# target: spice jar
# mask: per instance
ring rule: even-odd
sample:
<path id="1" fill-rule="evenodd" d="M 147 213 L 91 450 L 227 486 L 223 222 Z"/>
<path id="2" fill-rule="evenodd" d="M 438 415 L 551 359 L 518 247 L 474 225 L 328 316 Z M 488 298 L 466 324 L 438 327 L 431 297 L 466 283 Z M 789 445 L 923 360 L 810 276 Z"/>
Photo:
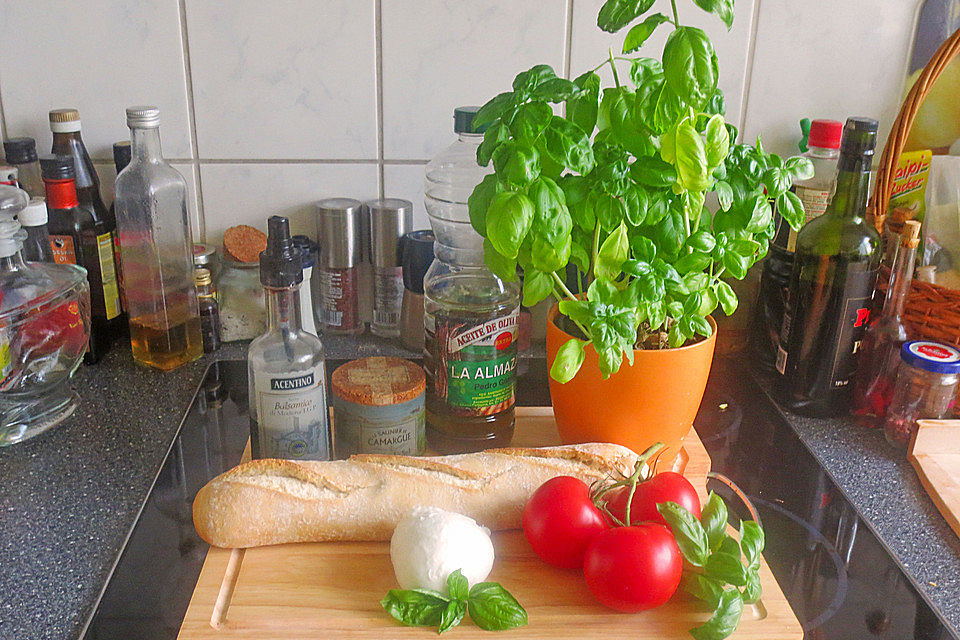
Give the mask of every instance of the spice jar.
<path id="1" fill-rule="evenodd" d="M 198 269 L 202 268 L 210 271 L 212 282 L 215 289 L 219 281 L 219 277 L 221 272 L 221 265 L 216 247 L 210 244 L 200 243 L 193 243 L 193 253 L 194 267 Z"/>
<path id="2" fill-rule="evenodd" d="M 264 294 L 260 283 L 259 262 L 238 262 L 225 256 L 219 284 L 221 337 L 224 342 L 252 339 L 264 333 L 266 326 L 266 310 Z"/>
<path id="3" fill-rule="evenodd" d="M 342 459 L 358 453 L 421 455 L 425 452 L 425 376 L 421 367 L 409 361 L 393 357 L 369 357 L 352 361 L 338 367 L 331 377 L 334 414 L 334 444 L 336 456 Z"/>
<path id="4" fill-rule="evenodd" d="M 201 333 L 204 353 L 211 353 L 219 349 L 221 345 L 221 329 L 219 309 L 219 305 L 216 299 L 216 292 L 213 286 L 210 270 L 204 268 L 195 268 L 194 273 L 194 282 L 198 298 L 199 311 L 201 324 Z"/>
<path id="5" fill-rule="evenodd" d="M 901 364 L 897 373 L 893 397 L 883 425 L 885 435 L 888 441 L 902 448 L 906 448 L 918 427 L 917 421 L 921 419 L 940 419 L 946 414 L 953 402 L 960 376 L 960 350 L 951 346 L 929 341 L 909 341 L 901 347 Z"/>
<path id="6" fill-rule="evenodd" d="M 391 198 L 368 201 L 365 205 L 368 214 L 371 242 L 371 258 L 373 269 L 374 284 L 373 319 L 371 326 L 372 333 L 381 337 L 398 337 L 400 333 L 401 304 L 404 288 L 399 247 L 399 239 L 413 227 L 413 204 L 407 200 Z"/>
<path id="7" fill-rule="evenodd" d="M 432 230 L 417 230 L 405 234 L 400 240 L 403 284 L 404 288 L 402 297 L 400 331 L 402 344 L 407 348 L 414 351 L 422 351 L 424 347 L 424 288 L 423 283 L 425 274 L 434 260 L 434 234 Z"/>
<path id="8" fill-rule="evenodd" d="M 321 317 L 324 331 L 333 334 L 361 334 L 364 327 L 360 311 L 360 298 L 359 269 L 361 260 L 362 206 L 359 201 L 347 198 L 331 198 L 317 202 L 318 216 L 318 235 L 321 248 L 318 268 L 321 281 Z"/>

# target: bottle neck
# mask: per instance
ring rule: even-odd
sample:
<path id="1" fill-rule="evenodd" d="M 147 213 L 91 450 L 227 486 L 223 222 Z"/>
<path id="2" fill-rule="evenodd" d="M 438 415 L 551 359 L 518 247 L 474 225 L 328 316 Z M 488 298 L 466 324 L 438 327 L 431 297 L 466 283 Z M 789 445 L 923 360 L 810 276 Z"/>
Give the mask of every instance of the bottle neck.
<path id="1" fill-rule="evenodd" d="M 69 209 L 79 205 L 75 180 L 71 179 L 57 180 L 43 179 L 46 195 L 47 205 L 50 210 Z"/>
<path id="2" fill-rule="evenodd" d="M 897 247 L 882 311 L 882 316 L 899 318 L 902 314 L 906 298 L 911 286 L 917 247 L 900 243 Z"/>
<path id="3" fill-rule="evenodd" d="M 825 215 L 847 219 L 859 220 L 863 218 L 865 210 L 869 185 L 870 169 L 870 156 L 857 156 L 840 154 L 835 193 L 829 204 Z"/>
<path id="4" fill-rule="evenodd" d="M 439 242 L 434 242 L 434 254 L 437 260 L 452 265 L 471 267 L 480 267 L 484 266 L 483 252 L 482 243 L 470 248 L 455 247 L 444 245 Z"/>
<path id="5" fill-rule="evenodd" d="M 151 128 L 131 128 L 131 158 L 136 160 L 153 162 L 162 160 L 162 156 L 159 130 L 156 126 Z"/>
<path id="6" fill-rule="evenodd" d="M 7 273 L 21 270 L 26 268 L 26 264 L 23 257 L 22 249 L 22 245 L 20 245 L 16 252 L 11 255 L 0 255 L 0 272 Z"/>
<path id="7" fill-rule="evenodd" d="M 265 287 L 268 316 L 269 330 L 301 330 L 301 324 L 300 299 L 298 290 L 299 284 L 291 287 L 277 288 Z"/>
<path id="8" fill-rule="evenodd" d="M 215 299 L 216 295 L 211 284 L 195 284 L 198 297 L 201 298 Z"/>

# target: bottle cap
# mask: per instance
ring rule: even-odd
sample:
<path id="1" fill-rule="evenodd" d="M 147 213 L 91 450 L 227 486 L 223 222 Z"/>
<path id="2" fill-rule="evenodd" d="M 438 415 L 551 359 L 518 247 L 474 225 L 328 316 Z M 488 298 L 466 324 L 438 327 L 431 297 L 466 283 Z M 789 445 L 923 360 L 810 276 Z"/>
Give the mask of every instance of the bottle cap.
<path id="1" fill-rule="evenodd" d="M 48 214 L 45 198 L 35 197 L 30 199 L 29 203 L 17 216 L 21 225 L 25 227 L 37 227 L 48 223 Z"/>
<path id="2" fill-rule="evenodd" d="M 395 267 L 401 265 L 401 258 L 399 248 L 399 240 L 402 235 L 413 228 L 413 205 L 411 201 L 395 198 L 387 198 L 368 201 L 364 204 L 368 214 L 371 242 L 371 256 L 373 267 Z"/>
<path id="3" fill-rule="evenodd" d="M 953 374 L 960 373 L 960 350 L 952 346 L 930 341 L 917 340 L 906 342 L 901 348 L 901 358 L 903 362 L 917 368 L 936 373 L 947 374 Z"/>
<path id="4" fill-rule="evenodd" d="M 146 105 L 138 105 L 126 108 L 126 114 L 127 126 L 131 128 L 158 128 L 160 124 L 160 112 L 158 107 Z"/>
<path id="5" fill-rule="evenodd" d="M 863 117 L 849 117 L 844 125 L 841 146 L 841 153 L 848 155 L 867 156 L 872 156 L 876 145 L 878 126 L 877 120 Z"/>
<path id="6" fill-rule="evenodd" d="M 473 130 L 472 122 L 474 117 L 479 110 L 478 106 L 463 106 L 454 109 L 454 131 L 457 133 L 482 133 L 486 130 L 485 126 L 476 131 Z"/>
<path id="7" fill-rule="evenodd" d="M 261 284 L 266 287 L 279 288 L 290 287 L 301 283 L 303 279 L 303 269 L 301 257 L 290 236 L 288 218 L 280 216 L 271 216 L 268 220 L 268 231 L 267 248 L 259 255 Z"/>
<path id="8" fill-rule="evenodd" d="M 45 155 L 40 157 L 40 161 L 42 178 L 48 180 L 64 180 L 75 179 L 76 175 L 75 164 L 73 158 L 69 156 L 51 155 Z"/>
<path id="9" fill-rule="evenodd" d="M 426 273 L 434 259 L 434 245 L 435 237 L 432 230 L 417 230 L 404 234 L 400 240 L 402 273 L 405 288 L 414 293 L 423 294 L 424 290 L 423 281 Z"/>
<path id="10" fill-rule="evenodd" d="M 363 207 L 359 201 L 351 198 L 330 198 L 317 202 L 318 218 L 318 236 L 320 243 L 320 264 L 326 268 L 337 269 L 352 268 L 362 261 L 362 238 L 364 234 Z"/>
<path id="11" fill-rule="evenodd" d="M 195 268 L 193 275 L 195 285 L 200 286 L 207 286 L 212 284 L 212 277 L 210 271 L 205 268 Z"/>
<path id="12" fill-rule="evenodd" d="M 113 143 L 113 155 L 116 171 L 119 174 L 129 163 L 131 159 L 131 142 L 128 140 L 124 140 Z"/>
<path id="13" fill-rule="evenodd" d="M 193 243 L 193 256 L 194 264 L 199 267 L 207 268 L 211 265 L 215 258 L 217 249 L 212 245 L 201 243 Z"/>
<path id="14" fill-rule="evenodd" d="M 49 111 L 49 120 L 50 128 L 53 133 L 78 132 L 81 128 L 80 116 L 78 110 L 74 108 L 64 108 Z"/>
<path id="15" fill-rule="evenodd" d="M 901 245 L 910 248 L 917 248 L 919 242 L 919 238 L 922 225 L 920 221 L 914 220 L 908 220 L 903 223 L 903 227 L 900 234 L 901 236 Z"/>
<path id="16" fill-rule="evenodd" d="M 3 142 L 3 146 L 6 162 L 13 164 L 23 164 L 37 161 L 38 157 L 36 147 L 36 141 L 30 137 L 19 137 L 15 138 L 11 138 Z"/>
<path id="17" fill-rule="evenodd" d="M 318 249 L 318 245 L 305 235 L 296 235 L 292 237 L 293 244 L 300 252 L 303 269 L 312 268 L 317 263 Z"/>
<path id="18" fill-rule="evenodd" d="M 0 215 L 11 218 L 19 214 L 29 201 L 29 195 L 25 191 L 13 186 L 7 185 L 0 185 Z"/>
<path id="19" fill-rule="evenodd" d="M 808 141 L 807 146 L 832 149 L 839 149 L 840 147 L 843 130 L 843 123 L 836 120 L 824 119 L 816 119 L 811 122 Z"/>

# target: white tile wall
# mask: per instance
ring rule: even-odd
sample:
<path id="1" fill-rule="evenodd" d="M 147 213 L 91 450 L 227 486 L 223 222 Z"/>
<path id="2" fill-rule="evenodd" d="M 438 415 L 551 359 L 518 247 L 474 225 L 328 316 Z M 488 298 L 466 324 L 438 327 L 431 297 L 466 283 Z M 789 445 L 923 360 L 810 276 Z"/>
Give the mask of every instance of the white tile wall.
<path id="1" fill-rule="evenodd" d="M 479 103 L 508 88 L 516 72 L 538 63 L 551 64 L 560 75 L 576 75 L 601 61 L 611 45 L 618 52 L 625 32 L 612 36 L 594 26 L 602 0 L 281 0 L 275 2 L 199 0 L 0 0 L 0 133 L 36 136 L 42 152 L 51 144 L 45 115 L 51 107 L 76 106 L 82 113 L 85 139 L 104 177 L 105 198 L 112 196 L 111 143 L 127 136 L 122 109 L 132 103 L 154 103 L 162 108 L 164 152 L 189 181 L 195 235 L 217 243 L 224 228 L 241 221 L 262 226 L 271 213 L 290 214 L 295 231 L 312 232 L 311 202 L 336 194 L 366 199 L 382 194 L 413 200 L 417 227 L 427 226 L 422 197 L 423 163 L 452 141 L 452 107 Z M 898 108 L 918 0 L 803 0 L 737 0 L 733 30 L 686 0 L 677 0 L 681 23 L 704 27 L 716 45 L 730 121 L 742 127 L 748 140 L 761 131 L 768 147 L 788 154 L 794 149 L 799 117 L 878 116 L 886 132 Z M 667 27 L 642 48 L 646 55 L 660 56 Z M 669 14 L 669 0 L 657 0 L 656 9 Z"/>

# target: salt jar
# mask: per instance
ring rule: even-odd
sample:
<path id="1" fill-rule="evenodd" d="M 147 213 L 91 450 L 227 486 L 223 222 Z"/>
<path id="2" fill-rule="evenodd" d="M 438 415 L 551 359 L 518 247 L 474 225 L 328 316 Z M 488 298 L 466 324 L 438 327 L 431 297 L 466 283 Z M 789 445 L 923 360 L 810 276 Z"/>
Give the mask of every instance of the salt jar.
<path id="1" fill-rule="evenodd" d="M 239 262 L 224 256 L 221 275 L 218 285 L 219 293 L 221 336 L 224 343 L 255 338 L 266 331 L 266 307 L 264 293 L 260 283 L 259 262 Z"/>

